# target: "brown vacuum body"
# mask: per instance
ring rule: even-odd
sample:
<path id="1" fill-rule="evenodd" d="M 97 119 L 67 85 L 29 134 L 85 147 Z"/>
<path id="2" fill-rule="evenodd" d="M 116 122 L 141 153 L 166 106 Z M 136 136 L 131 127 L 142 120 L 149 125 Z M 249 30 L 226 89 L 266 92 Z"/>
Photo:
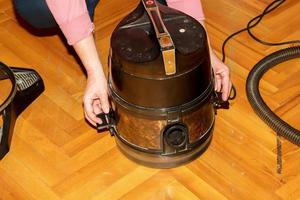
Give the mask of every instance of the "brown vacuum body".
<path id="1" fill-rule="evenodd" d="M 137 162 L 151 167 L 166 168 L 178 166 L 196 158 L 205 151 L 211 141 L 214 124 L 215 109 L 213 100 L 214 88 L 213 74 L 210 63 L 209 50 L 206 32 L 199 22 L 185 14 L 170 8 L 148 0 L 143 0 L 135 10 L 122 20 L 112 34 L 111 43 L 109 81 L 109 90 L 114 106 L 114 110 L 107 126 L 116 139 L 117 145 L 126 156 Z"/>

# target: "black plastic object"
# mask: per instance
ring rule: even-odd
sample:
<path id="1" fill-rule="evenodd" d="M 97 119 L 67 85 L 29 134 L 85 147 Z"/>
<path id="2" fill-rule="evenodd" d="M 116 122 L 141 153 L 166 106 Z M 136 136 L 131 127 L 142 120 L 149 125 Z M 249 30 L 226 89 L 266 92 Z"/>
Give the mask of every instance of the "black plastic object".
<path id="1" fill-rule="evenodd" d="M 109 130 L 112 136 L 115 134 L 115 128 L 116 130 L 115 126 L 116 122 L 115 113 L 111 108 L 108 114 L 102 113 L 97 115 L 97 117 L 101 119 L 102 123 L 101 124 L 97 124 L 97 130 L 100 132 L 105 130 Z"/>
<path id="2" fill-rule="evenodd" d="M 214 92 L 213 101 L 213 102 L 215 109 L 229 109 L 229 103 L 228 99 L 227 101 L 224 101 L 222 98 L 222 93 L 220 92 Z M 235 89 L 232 90 L 234 94 L 232 98 L 229 99 L 234 99 L 236 94 L 235 93 Z"/>
<path id="3" fill-rule="evenodd" d="M 250 72 L 247 79 L 246 88 L 247 96 L 250 103 L 252 107 L 259 117 L 271 128 L 278 134 L 282 136 L 297 145 L 300 145 L 300 131 L 294 128 L 284 121 L 273 112 L 266 104 L 262 98 L 259 89 L 259 83 L 263 75 L 270 69 L 274 67 L 279 64 L 291 59 L 300 58 L 300 46 L 296 46 L 277 51 L 264 58 L 254 66 L 254 67 Z"/>
<path id="4" fill-rule="evenodd" d="M 0 106 L 0 115 L 2 115 L 3 127 L 0 127 L 0 160 L 7 154 L 9 150 L 14 128 L 14 126 L 18 116 L 22 113 L 23 110 L 29 106 L 44 90 L 44 84 L 42 79 L 39 74 L 35 71 L 31 69 L 20 68 L 14 67 L 9 67 L 4 64 L 0 62 L 0 80 L 9 79 L 12 84 L 12 89 L 8 97 Z"/>

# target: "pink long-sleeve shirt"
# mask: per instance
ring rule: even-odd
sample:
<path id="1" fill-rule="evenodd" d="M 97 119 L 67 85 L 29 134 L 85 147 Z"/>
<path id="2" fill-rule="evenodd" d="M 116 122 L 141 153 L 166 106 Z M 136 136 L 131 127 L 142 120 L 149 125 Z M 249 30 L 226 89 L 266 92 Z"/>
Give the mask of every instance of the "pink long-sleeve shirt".
<path id="1" fill-rule="evenodd" d="M 48 6 L 60 28 L 67 39 L 68 43 L 71 45 L 75 44 L 81 40 L 89 36 L 94 30 L 94 26 L 89 16 L 86 4 L 86 0 L 46 0 Z M 168 6 L 181 11 L 187 14 L 200 21 L 204 19 L 204 16 L 200 0 L 167 0 Z"/>

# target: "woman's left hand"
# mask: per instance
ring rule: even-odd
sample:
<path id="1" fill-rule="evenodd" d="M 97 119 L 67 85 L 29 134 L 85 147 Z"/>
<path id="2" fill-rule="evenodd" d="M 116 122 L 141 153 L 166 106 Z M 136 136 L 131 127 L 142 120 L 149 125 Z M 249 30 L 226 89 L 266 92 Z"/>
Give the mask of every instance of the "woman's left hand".
<path id="1" fill-rule="evenodd" d="M 215 91 L 223 93 L 222 94 L 222 100 L 226 101 L 227 100 L 228 100 L 231 90 L 232 86 L 232 83 L 230 77 L 230 71 L 228 67 L 217 57 L 213 51 L 212 49 L 211 52 L 211 62 L 215 77 Z"/>

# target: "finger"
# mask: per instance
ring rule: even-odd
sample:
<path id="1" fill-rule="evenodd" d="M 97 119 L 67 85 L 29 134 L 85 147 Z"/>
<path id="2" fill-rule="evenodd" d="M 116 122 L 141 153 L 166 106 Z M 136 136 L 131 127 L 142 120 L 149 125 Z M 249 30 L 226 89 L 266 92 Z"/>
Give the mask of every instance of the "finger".
<path id="1" fill-rule="evenodd" d="M 227 99 L 230 97 L 231 93 L 232 86 L 232 82 L 230 81 L 229 81 L 228 94 Z"/>
<path id="2" fill-rule="evenodd" d="M 90 122 L 94 125 L 96 125 L 96 123 L 101 123 L 101 120 L 98 118 L 94 112 L 93 106 L 93 102 L 94 100 L 89 98 L 84 101 L 84 105 L 85 115 L 89 122 Z"/>
<path id="3" fill-rule="evenodd" d="M 110 108 L 107 94 L 101 94 L 100 96 L 100 100 L 102 111 L 105 113 L 109 113 L 109 108 Z"/>
<path id="4" fill-rule="evenodd" d="M 216 75 L 215 78 L 215 91 L 220 92 L 222 85 L 222 80 L 220 76 L 221 75 Z"/>
<path id="5" fill-rule="evenodd" d="M 102 113 L 102 111 L 101 104 L 99 99 L 95 99 L 93 102 L 93 112 L 97 115 L 101 113 Z"/>
<path id="6" fill-rule="evenodd" d="M 230 82 L 229 78 L 229 74 L 224 72 L 222 75 L 223 75 L 222 78 L 222 100 L 226 101 L 228 98 L 229 94 Z"/>
<path id="7" fill-rule="evenodd" d="M 93 102 L 93 112 L 96 116 L 98 121 L 95 123 L 102 124 L 103 122 L 98 116 L 98 114 L 102 113 L 101 104 L 99 99 L 95 99 Z"/>
<path id="8" fill-rule="evenodd" d="M 96 123 L 90 118 L 86 112 L 84 112 L 85 118 L 88 122 L 94 126 L 96 126 Z M 102 124 L 102 121 L 101 122 Z"/>

